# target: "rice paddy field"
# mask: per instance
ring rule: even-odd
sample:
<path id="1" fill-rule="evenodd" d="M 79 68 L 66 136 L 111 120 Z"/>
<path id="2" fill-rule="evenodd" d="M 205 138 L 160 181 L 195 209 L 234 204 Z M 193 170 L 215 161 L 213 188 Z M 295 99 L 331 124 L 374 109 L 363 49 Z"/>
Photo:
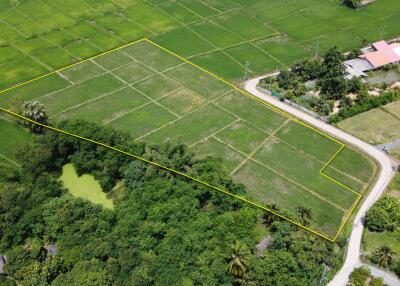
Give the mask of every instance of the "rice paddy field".
<path id="1" fill-rule="evenodd" d="M 0 117 L 0 139 L 1 144 L 0 145 L 0 157 L 12 163 L 17 163 L 15 156 L 17 151 L 25 145 L 33 142 L 33 135 L 27 130 L 21 126 L 17 125 L 14 121 L 8 120 L 11 118 L 4 117 Z"/>
<path id="2" fill-rule="evenodd" d="M 343 50 L 358 48 L 367 42 L 398 36 L 400 12 L 400 7 L 397 0 L 379 0 L 362 9 L 356 10 L 347 7 L 334 0 L 173 0 L 71 0 L 67 1 L 53 0 L 31 0 L 9 1 L 0 1 L 0 89 L 29 79 L 140 38 L 146 37 L 181 55 L 231 81 L 235 81 L 243 79 L 246 62 L 249 68 L 249 77 L 287 66 L 317 52 L 322 53 L 327 49 L 336 45 Z"/>
<path id="3" fill-rule="evenodd" d="M 7 91 L 0 95 L 0 106 L 16 112 L 24 101 L 37 100 L 45 105 L 51 122 L 77 118 L 104 124 L 129 133 L 136 140 L 152 143 L 161 143 L 167 141 L 187 144 L 199 158 L 210 155 L 220 157 L 223 161 L 225 170 L 237 181 L 245 185 L 250 200 L 264 206 L 275 202 L 279 207 L 281 214 L 297 220 L 296 209 L 300 207 L 310 207 L 314 216 L 309 228 L 333 239 L 360 195 L 320 174 L 320 170 L 341 147 L 339 143 L 301 124 L 295 120 L 247 96 L 231 85 L 166 51 L 150 41 L 143 40 L 81 63 Z M 362 195 L 375 175 L 375 165 L 363 155 L 346 146 L 330 164 L 323 172 Z"/>

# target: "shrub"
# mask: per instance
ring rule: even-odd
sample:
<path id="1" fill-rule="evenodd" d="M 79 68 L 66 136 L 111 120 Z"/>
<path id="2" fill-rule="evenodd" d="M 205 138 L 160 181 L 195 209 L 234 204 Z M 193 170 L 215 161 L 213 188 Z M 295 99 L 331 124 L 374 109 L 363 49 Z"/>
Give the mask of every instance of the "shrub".
<path id="1" fill-rule="evenodd" d="M 390 197 L 386 196 L 377 201 L 373 206 L 367 213 L 365 219 L 365 226 L 371 231 L 381 232 L 384 231 L 392 231 L 400 225 L 400 203 L 397 199 Z"/>

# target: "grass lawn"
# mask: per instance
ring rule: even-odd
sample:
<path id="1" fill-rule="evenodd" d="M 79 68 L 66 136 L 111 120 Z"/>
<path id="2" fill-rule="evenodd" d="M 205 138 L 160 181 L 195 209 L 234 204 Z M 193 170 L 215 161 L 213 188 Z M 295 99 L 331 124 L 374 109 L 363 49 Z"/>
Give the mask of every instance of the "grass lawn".
<path id="1" fill-rule="evenodd" d="M 318 0 L 296 1 L 277 0 L 271 1 L 191 0 L 163 1 L 116 1 L 100 0 L 88 3 L 76 0 L 66 2 L 42 1 L 8 1 L 5 8 L 0 10 L 0 89 L 29 79 L 49 71 L 144 37 L 149 38 L 183 56 L 196 58 L 196 62 L 203 67 L 216 72 L 223 77 L 235 81 L 243 78 L 243 65 L 248 60 L 251 64 L 250 68 L 254 75 L 271 71 L 283 65 L 289 65 L 309 54 L 314 54 L 318 40 L 320 53 L 336 44 L 342 51 L 361 47 L 364 41 L 376 41 L 382 37 L 387 38 L 398 37 L 400 8 L 396 0 L 381 0 L 358 10 L 349 8 L 336 1 L 322 1 Z M 228 52 L 235 60 L 230 57 L 219 67 L 220 61 L 219 54 L 226 56 Z M 162 61 L 157 63 L 163 65 Z"/>
<path id="2" fill-rule="evenodd" d="M 22 127 L 12 122 L 5 118 L 0 117 L 0 133 L 1 137 L 0 152 L 0 156 L 15 163 L 15 155 L 18 150 L 26 144 L 33 143 L 33 135 L 29 131 Z"/>
<path id="3" fill-rule="evenodd" d="M 372 144 L 379 144 L 391 141 L 397 138 L 400 138 L 400 120 L 395 117 L 391 114 L 385 111 L 381 108 L 376 108 L 339 122 L 338 127 Z M 400 101 L 397 101 L 390 107 L 395 109 L 400 105 Z"/>
<path id="4" fill-rule="evenodd" d="M 339 122 L 338 126 L 345 131 L 350 133 L 372 144 L 379 144 L 391 142 L 400 138 L 400 101 L 395 101 L 384 106 L 376 108 Z M 400 159 L 400 144 L 399 144 L 389 151 L 389 153 L 396 158 Z M 363 177 L 367 177 L 366 173 Z"/>
<path id="5" fill-rule="evenodd" d="M 371 253 L 376 249 L 382 246 L 390 246 L 398 253 L 400 253 L 400 244 L 399 240 L 400 234 L 397 232 L 371 232 L 367 230 L 365 230 L 364 237 L 364 241 L 363 245 L 365 254 L 369 254 Z"/>
<path id="6" fill-rule="evenodd" d="M 128 133 L 136 140 L 157 144 L 162 142 L 185 143 L 200 159 L 211 155 L 222 159 L 224 170 L 247 187 L 248 196 L 261 205 L 275 202 L 279 204 L 282 214 L 298 221 L 296 210 L 298 206 L 310 206 L 314 218 L 310 228 L 330 237 L 334 236 L 358 197 L 347 189 L 320 175 L 319 171 L 341 146 L 325 136 L 289 118 L 268 106 L 250 98 L 227 83 L 167 52 L 147 41 L 142 41 L 64 70 L 59 74 L 55 74 L 3 93 L 0 97 L 0 106 L 5 105 L 17 112 L 23 101 L 36 99 L 44 104 L 53 122 L 69 118 L 79 118 L 105 124 Z M 334 162 L 329 174 L 360 191 L 364 190 L 375 171 L 368 159 L 351 149 L 345 150 Z M 243 45 L 259 51 L 254 45 Z"/>
<path id="7" fill-rule="evenodd" d="M 86 174 L 81 175 L 83 176 L 78 176 L 74 167 L 73 164 L 67 164 L 63 166 L 62 174 L 60 178 L 65 188 L 74 196 L 78 198 L 86 199 L 95 204 L 101 204 L 104 208 L 113 209 L 113 203 L 111 199 L 108 199 L 106 193 L 103 192 L 101 186 L 92 175 Z"/>

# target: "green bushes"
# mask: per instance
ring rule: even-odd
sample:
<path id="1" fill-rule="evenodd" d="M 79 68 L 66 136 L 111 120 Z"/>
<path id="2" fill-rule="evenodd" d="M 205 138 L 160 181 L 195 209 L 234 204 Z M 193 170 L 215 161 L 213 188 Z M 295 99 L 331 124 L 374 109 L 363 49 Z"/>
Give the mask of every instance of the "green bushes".
<path id="1" fill-rule="evenodd" d="M 329 120 L 332 123 L 336 123 L 347 118 L 352 117 L 363 112 L 385 105 L 396 100 L 400 99 L 400 91 L 390 91 L 378 96 L 369 96 L 367 95 L 363 97 L 357 102 L 352 106 L 345 108 L 341 109 L 338 113 L 330 117 Z"/>
<path id="2" fill-rule="evenodd" d="M 367 267 L 359 267 L 354 270 L 350 275 L 349 280 L 350 283 L 347 285 L 356 286 L 384 286 L 384 283 L 382 278 L 376 278 L 372 277 L 371 272 Z"/>
<path id="3" fill-rule="evenodd" d="M 367 213 L 365 219 L 365 226 L 371 231 L 375 231 L 379 232 L 386 231 L 392 231 L 400 226 L 400 203 L 398 199 L 386 196 L 376 202 L 373 206 Z"/>

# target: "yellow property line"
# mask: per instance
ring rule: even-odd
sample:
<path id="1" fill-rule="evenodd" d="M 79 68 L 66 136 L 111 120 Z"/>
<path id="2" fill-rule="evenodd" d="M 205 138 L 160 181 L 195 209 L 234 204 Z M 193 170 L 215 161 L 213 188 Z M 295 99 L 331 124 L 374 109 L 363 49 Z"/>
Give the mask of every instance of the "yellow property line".
<path id="1" fill-rule="evenodd" d="M 100 142 L 87 138 L 47 125 L 37 122 L 11 111 L 0 107 L 0 110 L 15 117 L 34 123 L 47 129 L 51 130 L 80 139 L 109 149 L 118 152 L 176 174 L 183 177 L 190 179 L 210 188 L 239 200 L 248 204 L 269 212 L 279 217 L 292 223 L 301 228 L 334 243 L 350 217 L 361 198 L 360 194 L 349 187 L 329 176 L 323 173 L 325 169 L 339 154 L 345 146 L 345 144 L 296 118 L 265 102 L 220 77 L 197 65 L 161 46 L 146 38 L 143 38 L 80 61 L 62 68 L 48 73 L 0 91 L 0 94 L 22 86 L 72 67 L 81 63 L 124 48 L 142 41 L 145 41 L 163 50 L 189 64 L 197 68 L 230 86 L 235 90 L 252 99 L 268 107 L 274 111 L 290 119 L 295 122 L 308 128 L 332 140 L 341 146 L 337 152 L 332 156 L 319 172 L 321 175 L 333 181 L 337 184 L 358 195 L 358 197 L 333 239 L 298 223 L 266 207 L 253 202 L 249 200 L 212 185 L 204 181 L 197 179 L 186 174 L 157 163 L 135 155 Z"/>

